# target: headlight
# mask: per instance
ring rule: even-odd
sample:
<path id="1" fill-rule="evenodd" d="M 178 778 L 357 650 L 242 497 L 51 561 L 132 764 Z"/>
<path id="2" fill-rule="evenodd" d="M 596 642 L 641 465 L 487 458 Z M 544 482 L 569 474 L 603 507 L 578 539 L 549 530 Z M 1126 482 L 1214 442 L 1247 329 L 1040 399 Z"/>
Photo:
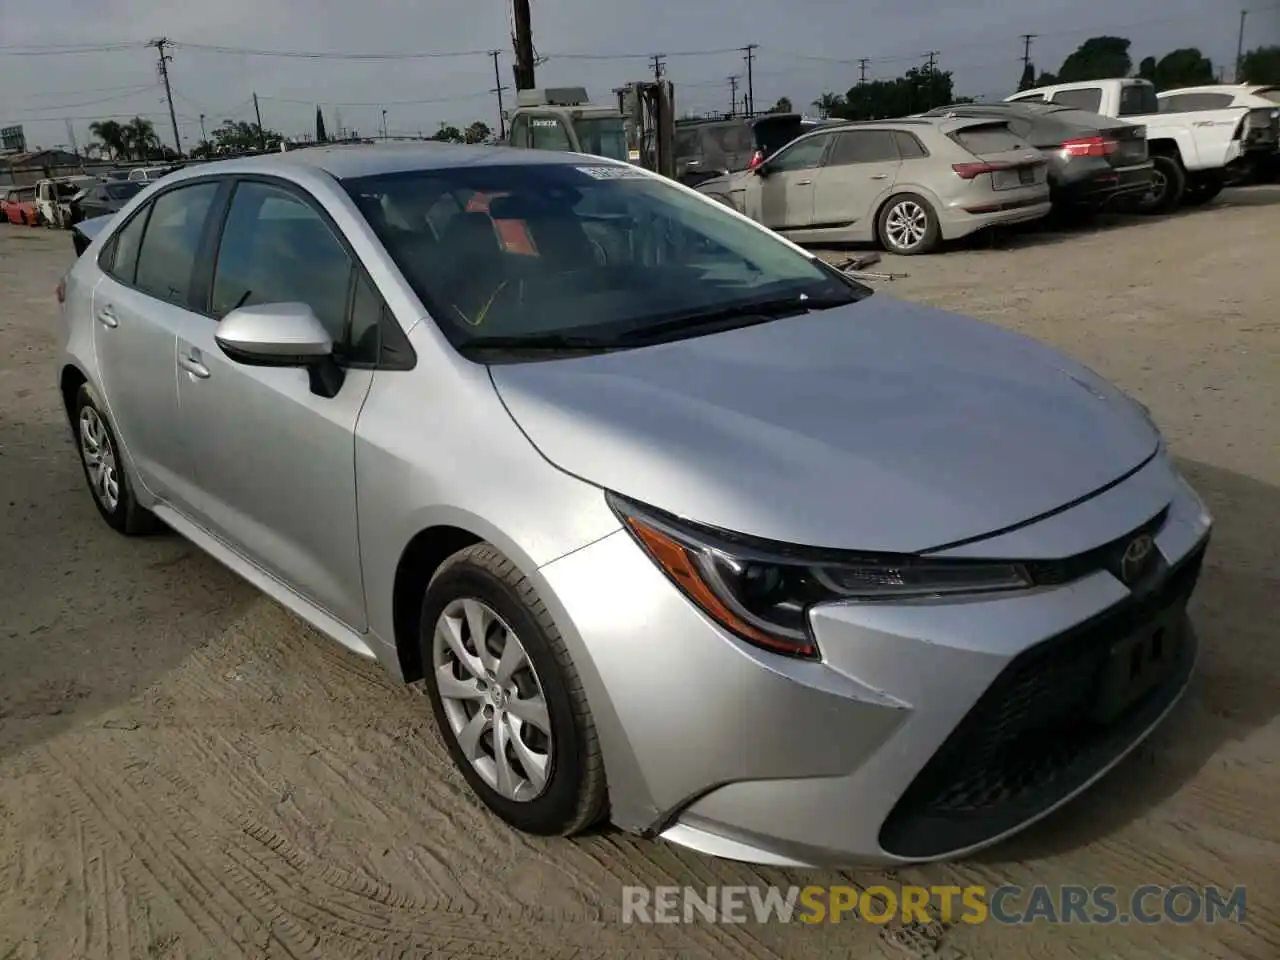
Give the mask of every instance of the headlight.
<path id="1" fill-rule="evenodd" d="M 1024 589 L 1033 583 L 1021 564 L 989 561 L 940 561 L 911 556 L 864 556 L 838 551 L 813 550 L 780 544 L 770 544 L 699 527 L 643 507 L 610 493 L 607 500 L 628 531 L 674 584 L 710 617 L 739 638 L 770 651 L 800 658 L 815 659 L 821 655 L 809 629 L 808 612 L 816 604 L 835 601 L 878 601 L 912 599 Z"/>

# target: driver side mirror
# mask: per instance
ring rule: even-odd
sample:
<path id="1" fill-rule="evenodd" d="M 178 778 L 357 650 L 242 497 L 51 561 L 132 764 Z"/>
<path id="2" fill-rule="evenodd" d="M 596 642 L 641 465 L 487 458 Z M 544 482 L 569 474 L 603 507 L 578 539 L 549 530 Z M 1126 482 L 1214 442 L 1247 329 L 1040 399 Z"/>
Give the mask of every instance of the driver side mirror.
<path id="1" fill-rule="evenodd" d="M 249 366 L 300 367 L 308 371 L 312 393 L 328 398 L 335 397 L 344 379 L 343 371 L 334 355 L 334 342 L 308 304 L 296 302 L 244 306 L 233 310 L 220 321 L 215 333 L 215 341 L 226 356 L 234 362 Z"/>

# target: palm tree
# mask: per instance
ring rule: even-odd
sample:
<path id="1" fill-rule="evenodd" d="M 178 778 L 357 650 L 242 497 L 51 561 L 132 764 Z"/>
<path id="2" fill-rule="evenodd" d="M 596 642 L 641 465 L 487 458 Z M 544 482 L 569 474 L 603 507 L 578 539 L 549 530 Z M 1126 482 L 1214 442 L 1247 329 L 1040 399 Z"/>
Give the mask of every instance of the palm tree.
<path id="1" fill-rule="evenodd" d="M 844 98 L 837 94 L 828 92 L 823 94 L 811 104 L 818 110 L 819 114 L 822 118 L 831 118 L 844 104 Z"/>
<path id="2" fill-rule="evenodd" d="M 135 118 L 127 123 L 122 130 L 127 152 L 132 158 L 145 160 L 151 152 L 159 149 L 161 145 L 152 122 L 136 115 Z"/>
<path id="3" fill-rule="evenodd" d="M 128 145 L 124 133 L 125 128 L 118 122 L 114 120 L 106 120 L 92 123 L 89 130 L 101 143 L 112 159 L 117 159 L 128 152 Z"/>

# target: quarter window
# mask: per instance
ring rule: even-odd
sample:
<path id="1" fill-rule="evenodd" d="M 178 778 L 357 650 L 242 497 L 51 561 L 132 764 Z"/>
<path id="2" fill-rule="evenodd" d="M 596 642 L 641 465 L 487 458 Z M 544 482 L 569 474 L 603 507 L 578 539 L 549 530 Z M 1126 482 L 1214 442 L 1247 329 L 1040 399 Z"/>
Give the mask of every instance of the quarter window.
<path id="1" fill-rule="evenodd" d="M 904 131 L 895 131 L 893 135 L 899 151 L 900 156 L 904 159 L 912 159 L 928 157 L 928 152 L 915 135 Z"/>
<path id="2" fill-rule="evenodd" d="M 150 210 L 150 206 L 139 211 L 116 235 L 112 241 L 113 250 L 109 272 L 112 276 L 123 283 L 131 285 L 135 282 L 139 251 Z"/>
<path id="3" fill-rule="evenodd" d="M 344 341 L 348 299 L 353 267 L 352 261 L 319 212 L 292 192 L 269 184 L 245 182 L 236 186 L 218 249 L 212 292 L 213 315 L 219 319 L 238 307 L 259 304 L 299 302 L 308 304 L 335 342 Z"/>
<path id="4" fill-rule="evenodd" d="M 216 183 L 209 182 L 178 188 L 163 194 L 153 202 L 140 249 L 136 256 L 135 286 L 144 293 L 184 307 L 189 303 L 193 270 L 204 225 L 218 188 Z M 117 247 L 116 262 L 128 268 L 128 260 L 121 261 L 123 244 Z"/>

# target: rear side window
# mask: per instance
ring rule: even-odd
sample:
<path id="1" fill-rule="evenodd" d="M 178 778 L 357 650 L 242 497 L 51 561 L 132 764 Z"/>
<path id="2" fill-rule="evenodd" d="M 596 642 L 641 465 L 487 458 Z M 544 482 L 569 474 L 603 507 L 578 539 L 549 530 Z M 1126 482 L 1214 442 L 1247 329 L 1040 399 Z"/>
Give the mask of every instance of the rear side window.
<path id="1" fill-rule="evenodd" d="M 701 142 L 697 130 L 677 130 L 674 139 L 674 151 L 676 156 L 681 159 L 701 156 Z"/>
<path id="2" fill-rule="evenodd" d="M 141 243 L 151 207 L 146 207 L 131 219 L 115 236 L 112 242 L 113 250 L 111 265 L 108 272 L 115 278 L 128 285 L 134 284 Z"/>
<path id="3" fill-rule="evenodd" d="M 1159 112 L 1160 106 L 1154 86 L 1143 84 L 1129 84 L 1122 86 L 1120 95 L 1118 113 L 1119 117 L 1154 114 Z"/>
<path id="4" fill-rule="evenodd" d="M 192 273 L 204 225 L 218 188 L 216 183 L 208 182 L 175 189 L 160 196 L 154 202 L 138 257 L 135 284 L 139 290 L 157 298 L 185 307 L 190 299 Z"/>
<path id="5" fill-rule="evenodd" d="M 1190 93 L 1171 95 L 1160 102 L 1160 112 L 1168 113 L 1208 111 L 1231 107 L 1234 101 L 1233 95 L 1220 93 Z"/>
<path id="6" fill-rule="evenodd" d="M 893 131 L 883 130 L 865 130 L 867 131 L 847 132 L 838 134 L 827 165 L 840 165 L 894 161 L 900 159 Z"/>
<path id="7" fill-rule="evenodd" d="M 894 131 L 893 135 L 900 157 L 905 160 L 928 157 L 928 153 L 917 137 L 913 134 L 903 131 Z"/>
<path id="8" fill-rule="evenodd" d="M 766 156 L 771 154 L 807 131 L 799 118 L 792 117 L 783 119 L 768 119 L 757 121 L 752 128 L 754 134 L 755 148 L 761 150 Z"/>
<path id="9" fill-rule="evenodd" d="M 976 126 L 962 129 L 952 134 L 954 140 L 971 153 L 978 155 L 999 153 L 1028 148 L 1028 144 L 1014 133 L 1007 125 L 1001 123 Z"/>
<path id="10" fill-rule="evenodd" d="M 1076 89 L 1059 91 L 1053 95 L 1053 102 L 1092 112 L 1096 112 L 1100 109 L 1102 101 L 1102 89 L 1098 87 L 1087 87 Z"/>

